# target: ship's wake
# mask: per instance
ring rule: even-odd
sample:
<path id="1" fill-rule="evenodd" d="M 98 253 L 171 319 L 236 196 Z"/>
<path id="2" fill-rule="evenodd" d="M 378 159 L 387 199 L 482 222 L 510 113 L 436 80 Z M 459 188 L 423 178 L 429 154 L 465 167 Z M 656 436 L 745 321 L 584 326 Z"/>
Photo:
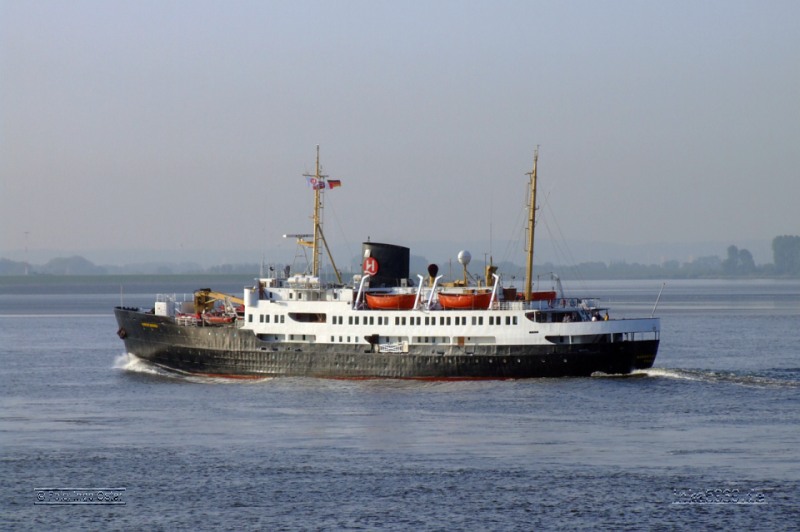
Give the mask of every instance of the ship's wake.
<path id="1" fill-rule="evenodd" d="M 639 370 L 632 373 L 630 377 L 645 377 L 663 379 L 669 379 L 719 384 L 732 384 L 751 387 L 768 388 L 800 388 L 800 373 L 797 369 L 791 370 L 780 369 L 774 370 L 767 370 L 759 374 L 742 373 L 696 369 L 661 368 L 652 368 L 644 370 Z"/>

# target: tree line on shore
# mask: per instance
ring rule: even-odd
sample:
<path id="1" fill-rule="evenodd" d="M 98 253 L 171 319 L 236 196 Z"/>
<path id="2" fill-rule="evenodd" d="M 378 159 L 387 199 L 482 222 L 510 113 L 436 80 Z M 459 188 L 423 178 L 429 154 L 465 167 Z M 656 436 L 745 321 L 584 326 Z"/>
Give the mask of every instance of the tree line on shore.
<path id="1" fill-rule="evenodd" d="M 537 265 L 538 271 L 574 272 L 575 276 L 587 279 L 687 278 L 752 277 L 800 277 L 800 236 L 781 235 L 772 240 L 773 262 L 757 266 L 749 250 L 730 245 L 727 249 L 727 257 L 713 256 L 700 257 L 688 262 L 668 260 L 659 265 L 622 262 L 586 262 L 573 266 L 564 266 L 548 263 Z M 258 273 L 262 267 L 258 264 L 227 264 L 204 268 L 194 263 L 174 264 L 149 264 L 130 266 L 97 266 L 81 256 L 55 258 L 40 266 L 0 258 L 0 275 L 8 276 L 31 275 L 68 275 L 151 274 L 155 275 L 188 274 L 231 275 Z M 510 264 L 501 266 L 501 271 L 512 272 L 522 268 Z M 426 259 L 412 256 L 413 262 L 424 263 Z"/>

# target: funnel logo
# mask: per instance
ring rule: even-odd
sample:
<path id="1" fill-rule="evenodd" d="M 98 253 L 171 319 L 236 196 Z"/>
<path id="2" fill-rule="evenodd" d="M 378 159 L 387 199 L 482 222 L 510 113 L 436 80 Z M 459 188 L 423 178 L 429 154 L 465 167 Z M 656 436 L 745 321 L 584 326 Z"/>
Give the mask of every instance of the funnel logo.
<path id="1" fill-rule="evenodd" d="M 363 265 L 363 269 L 364 273 L 373 276 L 377 274 L 379 269 L 378 261 L 373 257 L 367 257 L 364 261 Z"/>

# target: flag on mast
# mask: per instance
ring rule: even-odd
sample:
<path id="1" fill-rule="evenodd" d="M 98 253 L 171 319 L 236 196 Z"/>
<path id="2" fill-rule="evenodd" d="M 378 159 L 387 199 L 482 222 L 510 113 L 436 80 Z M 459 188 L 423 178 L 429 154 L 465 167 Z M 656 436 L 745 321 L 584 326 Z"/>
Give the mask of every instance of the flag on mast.
<path id="1" fill-rule="evenodd" d="M 324 189 L 325 187 L 325 181 L 321 179 L 318 180 L 316 177 L 306 176 L 308 186 L 315 190 Z"/>

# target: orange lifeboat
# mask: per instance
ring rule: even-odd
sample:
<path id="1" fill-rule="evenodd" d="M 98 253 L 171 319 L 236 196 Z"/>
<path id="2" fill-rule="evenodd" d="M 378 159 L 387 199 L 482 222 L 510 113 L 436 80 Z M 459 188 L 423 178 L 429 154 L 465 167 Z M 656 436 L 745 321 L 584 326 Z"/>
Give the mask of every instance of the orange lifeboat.
<path id="1" fill-rule="evenodd" d="M 394 293 L 365 293 L 367 306 L 372 309 L 389 310 L 408 310 L 413 308 L 416 298 L 416 294 Z"/>
<path id="2" fill-rule="evenodd" d="M 531 301 L 553 300 L 557 298 L 557 293 L 554 291 L 536 291 L 531 293 Z"/>
<path id="3" fill-rule="evenodd" d="M 212 325 L 219 325 L 233 323 L 236 317 L 231 315 L 215 314 L 206 314 L 202 316 L 202 318 L 205 324 Z"/>
<path id="4" fill-rule="evenodd" d="M 491 300 L 491 292 L 487 291 L 475 291 L 477 292 L 451 293 L 440 292 L 438 295 L 439 302 L 443 309 L 457 309 L 461 310 L 478 309 L 487 309 Z"/>

